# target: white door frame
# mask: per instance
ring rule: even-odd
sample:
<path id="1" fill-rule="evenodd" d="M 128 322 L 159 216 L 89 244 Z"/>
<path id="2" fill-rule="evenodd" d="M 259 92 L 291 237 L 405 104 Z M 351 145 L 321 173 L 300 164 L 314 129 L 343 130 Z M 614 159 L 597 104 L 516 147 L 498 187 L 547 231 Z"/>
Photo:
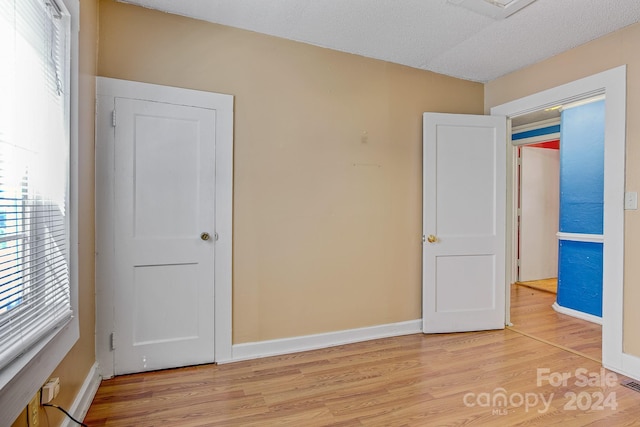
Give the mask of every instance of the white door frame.
<path id="1" fill-rule="evenodd" d="M 97 77 L 96 131 L 96 226 L 96 355 L 102 377 L 108 378 L 114 375 L 112 332 L 114 323 L 114 302 L 113 269 L 115 265 L 114 254 L 114 147 L 115 137 L 113 112 L 116 98 L 127 98 L 169 103 L 216 110 L 215 185 L 215 232 L 217 236 L 215 254 L 214 325 L 215 329 L 214 344 L 214 361 L 218 363 L 231 361 L 232 357 L 232 240 L 233 168 L 233 96 L 108 78 Z"/>
<path id="2" fill-rule="evenodd" d="M 605 138 L 604 229 L 603 273 L 602 360 L 605 367 L 623 374 L 640 379 L 640 358 L 623 353 L 623 307 L 624 229 L 625 156 L 626 132 L 626 64 L 588 77 L 491 108 L 491 115 L 504 115 L 511 118 L 561 104 L 602 94 L 606 96 Z M 513 178 L 507 182 L 512 186 L 507 191 L 507 255 L 507 277 L 510 282 L 515 272 L 514 265 L 514 225 L 516 209 L 514 205 L 515 195 L 513 153 L 513 146 L 509 138 L 507 142 L 507 176 Z M 508 285 L 506 303 L 510 303 Z M 509 305 L 505 311 L 509 316 Z"/>
<path id="3" fill-rule="evenodd" d="M 557 253 L 558 239 L 556 235 L 558 231 L 559 197 L 559 181 L 558 176 L 553 176 L 554 180 L 548 181 L 550 174 L 559 172 L 559 149 L 531 148 L 530 144 L 517 145 L 520 150 L 519 180 L 514 180 L 514 185 L 519 185 L 516 194 L 520 201 L 514 200 L 514 204 L 519 204 L 521 210 L 519 226 L 512 229 L 515 234 L 514 243 L 519 246 L 514 248 L 514 253 L 520 262 L 510 283 L 531 280 L 557 277 Z M 544 256 L 539 252 L 530 252 L 532 245 L 540 244 L 537 249 L 546 248 Z M 513 149 L 513 154 L 518 158 L 518 149 Z M 531 242 L 532 239 L 540 238 L 545 240 Z M 532 165 L 534 161 L 540 169 Z M 528 209 L 541 209 L 533 212 Z M 553 163 L 553 172 L 549 169 Z M 540 197 L 531 197 L 535 195 Z"/>

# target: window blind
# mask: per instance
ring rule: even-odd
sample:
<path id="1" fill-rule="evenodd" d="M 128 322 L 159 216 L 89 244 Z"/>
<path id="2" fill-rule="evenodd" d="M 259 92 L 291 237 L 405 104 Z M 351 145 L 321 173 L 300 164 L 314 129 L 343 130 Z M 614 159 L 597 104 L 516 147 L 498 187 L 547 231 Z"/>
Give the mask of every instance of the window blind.
<path id="1" fill-rule="evenodd" d="M 72 318 L 68 262 L 69 224 L 66 208 L 68 198 L 69 156 L 69 115 L 67 86 L 69 18 L 53 0 L 1 0 L 0 8 L 0 370 L 37 342 Z"/>

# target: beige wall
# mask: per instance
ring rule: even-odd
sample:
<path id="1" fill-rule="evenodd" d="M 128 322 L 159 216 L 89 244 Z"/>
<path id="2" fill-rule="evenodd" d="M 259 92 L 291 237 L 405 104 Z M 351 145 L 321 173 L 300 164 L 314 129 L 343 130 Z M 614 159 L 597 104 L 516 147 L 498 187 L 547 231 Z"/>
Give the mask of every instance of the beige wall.
<path id="1" fill-rule="evenodd" d="M 95 81 L 97 58 L 97 28 L 98 6 L 97 0 L 80 0 L 79 68 L 79 145 L 78 150 L 79 172 L 78 188 L 79 230 L 79 311 L 80 339 L 52 374 L 60 378 L 61 390 L 54 403 L 68 409 L 72 404 L 95 360 L 95 320 L 94 249 L 94 149 Z M 45 415 L 41 412 L 40 425 L 56 426 L 61 424 L 65 417 L 62 413 L 54 409 L 48 408 Z M 13 423 L 13 427 L 27 426 L 25 412 Z"/>
<path id="2" fill-rule="evenodd" d="M 627 63 L 627 122 L 626 155 L 626 190 L 631 191 L 640 191 L 640 123 L 637 119 L 640 115 L 640 28 L 640 24 L 635 24 L 624 29 L 534 65 L 495 80 L 485 85 L 485 111 L 489 111 L 491 107 L 622 65 Z M 640 279 L 640 265 L 637 261 L 640 250 L 640 241 L 634 238 L 640 233 L 640 211 L 625 211 L 625 218 L 624 323 L 624 351 L 640 357 L 640 311 L 635 308 L 640 301 L 640 287 L 636 286 Z"/>
<path id="3" fill-rule="evenodd" d="M 483 85 L 375 60 L 105 0 L 100 1 L 100 51 L 98 74 L 102 76 L 231 94 L 235 95 L 233 342 L 242 343 L 421 319 L 421 113 L 425 111 L 483 113 Z"/>

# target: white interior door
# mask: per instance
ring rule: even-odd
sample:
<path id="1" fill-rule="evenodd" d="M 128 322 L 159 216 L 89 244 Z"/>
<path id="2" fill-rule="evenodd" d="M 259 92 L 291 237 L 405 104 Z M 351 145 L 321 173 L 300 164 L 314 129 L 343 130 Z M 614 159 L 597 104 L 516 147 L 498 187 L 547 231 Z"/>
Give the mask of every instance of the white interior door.
<path id="1" fill-rule="evenodd" d="M 506 117 L 425 113 L 423 119 L 423 234 L 423 329 L 424 333 L 455 332 L 505 328 L 505 213 L 506 191 Z"/>
<path id="2" fill-rule="evenodd" d="M 216 112 L 209 109 L 126 98 L 115 98 L 116 122 L 114 164 L 115 227 L 114 242 L 116 278 L 114 293 L 115 327 L 114 363 L 115 375 L 211 362 L 214 358 L 214 169 Z"/>

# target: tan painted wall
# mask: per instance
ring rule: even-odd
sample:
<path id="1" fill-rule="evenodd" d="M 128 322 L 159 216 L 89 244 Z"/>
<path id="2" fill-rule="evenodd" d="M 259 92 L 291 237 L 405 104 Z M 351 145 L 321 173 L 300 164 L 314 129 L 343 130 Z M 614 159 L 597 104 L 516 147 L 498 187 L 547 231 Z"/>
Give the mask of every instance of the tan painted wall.
<path id="1" fill-rule="evenodd" d="M 98 6 L 97 0 L 80 0 L 79 69 L 79 146 L 78 150 L 79 170 L 78 194 L 79 224 L 79 311 L 80 339 L 56 369 L 51 376 L 60 378 L 61 386 L 60 394 L 53 402 L 67 409 L 71 406 L 95 360 L 95 328 L 94 233 L 94 150 L 95 80 L 97 60 L 97 40 Z M 62 413 L 49 407 L 44 415 L 41 408 L 40 426 L 59 426 L 65 418 Z M 14 422 L 13 427 L 26 426 L 26 414 L 24 413 Z"/>
<path id="2" fill-rule="evenodd" d="M 233 342 L 240 343 L 312 334 L 417 319 L 421 318 L 421 115 L 424 111 L 483 113 L 483 85 L 441 75 L 245 31 L 166 14 L 107 0 L 100 0 L 100 52 L 98 74 L 102 76 L 210 91 L 235 95 Z"/>
<path id="3" fill-rule="evenodd" d="M 491 107 L 622 65 L 627 63 L 627 122 L 626 155 L 626 190 L 631 191 L 640 191 L 640 123 L 637 119 L 640 115 L 640 28 L 640 24 L 636 24 L 534 65 L 497 79 L 485 85 L 485 111 L 489 111 Z M 640 211 L 625 211 L 625 218 L 624 325 L 624 351 L 640 357 L 640 311 L 635 308 L 640 302 L 640 287 L 636 286 L 640 279 L 640 265 L 637 261 L 640 250 L 640 241 L 634 237 L 640 234 Z"/>

